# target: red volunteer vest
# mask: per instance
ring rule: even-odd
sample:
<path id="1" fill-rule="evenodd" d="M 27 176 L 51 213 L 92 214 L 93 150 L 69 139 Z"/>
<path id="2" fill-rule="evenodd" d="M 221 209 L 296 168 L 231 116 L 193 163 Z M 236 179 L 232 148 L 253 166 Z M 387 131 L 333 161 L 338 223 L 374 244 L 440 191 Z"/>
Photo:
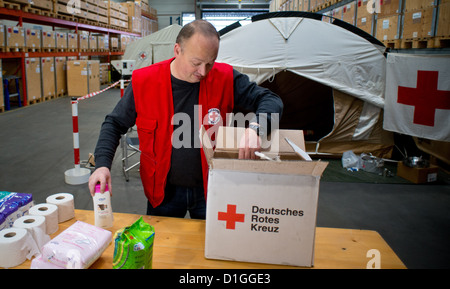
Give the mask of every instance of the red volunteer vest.
<path id="1" fill-rule="evenodd" d="M 140 173 L 146 197 L 154 208 L 160 205 L 164 198 L 164 191 L 171 161 L 173 126 L 171 122 L 174 114 L 170 67 L 173 58 L 156 64 L 133 71 L 132 78 L 132 85 L 137 115 L 136 123 L 138 130 L 141 154 L 140 159 Z M 226 119 L 226 114 L 232 112 L 233 106 L 233 68 L 227 64 L 215 63 L 212 69 L 204 79 L 200 82 L 199 101 L 201 108 L 201 117 L 198 122 L 208 128 L 212 125 L 223 125 Z M 201 153 L 204 188 L 206 200 L 207 188 L 208 165 L 203 152 Z M 186 164 L 186 169 L 189 169 L 189 164 Z"/>

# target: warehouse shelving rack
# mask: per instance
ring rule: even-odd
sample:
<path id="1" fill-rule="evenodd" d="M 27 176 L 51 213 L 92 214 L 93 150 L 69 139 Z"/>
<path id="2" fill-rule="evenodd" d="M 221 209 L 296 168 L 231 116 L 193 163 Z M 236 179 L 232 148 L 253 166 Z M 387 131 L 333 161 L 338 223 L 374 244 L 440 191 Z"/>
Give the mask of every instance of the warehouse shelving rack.
<path id="1" fill-rule="evenodd" d="M 38 24 L 48 26 L 52 26 L 55 31 L 55 27 L 75 30 L 75 34 L 79 31 L 86 31 L 107 34 L 109 39 L 111 35 L 130 35 L 140 37 L 140 34 L 133 33 L 109 28 L 82 23 L 30 13 L 19 10 L 4 8 L 0 8 L 0 20 L 7 20 L 18 21 L 18 26 L 22 27 L 23 23 Z M 112 52 L 112 51 L 101 52 L 97 51 L 61 52 L 30 52 L 23 51 L 19 52 L 0 52 L 0 59 L 5 59 L 10 58 L 20 59 L 20 69 L 22 77 L 22 99 L 21 99 L 23 106 L 28 106 L 25 73 L 25 58 L 36 57 L 60 57 L 75 56 L 78 58 L 81 56 L 106 56 L 108 64 L 110 61 L 110 57 L 123 55 L 123 51 Z"/>

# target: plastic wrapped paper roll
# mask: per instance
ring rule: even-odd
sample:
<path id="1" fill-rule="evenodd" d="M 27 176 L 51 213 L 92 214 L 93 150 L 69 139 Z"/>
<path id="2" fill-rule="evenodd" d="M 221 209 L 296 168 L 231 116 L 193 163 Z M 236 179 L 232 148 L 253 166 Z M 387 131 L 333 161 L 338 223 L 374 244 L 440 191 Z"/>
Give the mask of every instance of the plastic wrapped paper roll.
<path id="1" fill-rule="evenodd" d="M 28 215 L 18 218 L 14 223 L 13 227 L 18 228 L 22 228 L 27 229 L 35 241 L 39 249 L 46 243 L 50 241 L 50 237 L 46 233 L 46 220 L 44 216 L 36 216 Z"/>
<path id="2" fill-rule="evenodd" d="M 39 251 L 35 241 L 28 232 L 27 229 L 21 228 L 8 228 L 0 231 L 0 267 L 8 268 L 20 265 L 27 259 L 31 259 L 35 255 L 39 254 Z"/>
<path id="3" fill-rule="evenodd" d="M 46 198 L 46 203 L 57 205 L 58 209 L 58 223 L 61 223 L 71 219 L 75 217 L 74 206 L 74 199 L 72 194 L 66 193 L 57 193 Z"/>
<path id="4" fill-rule="evenodd" d="M 29 213 L 30 215 L 39 216 L 44 216 L 46 221 L 46 234 L 50 235 L 54 233 L 58 230 L 58 206 L 53 204 L 46 203 L 42 203 L 34 206 L 30 208 Z"/>

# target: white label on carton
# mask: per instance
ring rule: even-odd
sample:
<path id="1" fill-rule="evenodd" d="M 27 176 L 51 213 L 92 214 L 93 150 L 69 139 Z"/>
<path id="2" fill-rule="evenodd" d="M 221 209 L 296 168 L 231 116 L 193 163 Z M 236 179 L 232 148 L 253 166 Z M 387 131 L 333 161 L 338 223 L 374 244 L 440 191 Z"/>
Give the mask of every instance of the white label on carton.
<path id="1" fill-rule="evenodd" d="M 427 175 L 427 182 L 433 182 L 437 180 L 437 173 L 431 173 Z"/>
<path id="2" fill-rule="evenodd" d="M 382 25 L 383 30 L 384 29 L 388 29 L 389 27 L 389 19 L 385 19 L 384 21 L 383 19 Z"/>

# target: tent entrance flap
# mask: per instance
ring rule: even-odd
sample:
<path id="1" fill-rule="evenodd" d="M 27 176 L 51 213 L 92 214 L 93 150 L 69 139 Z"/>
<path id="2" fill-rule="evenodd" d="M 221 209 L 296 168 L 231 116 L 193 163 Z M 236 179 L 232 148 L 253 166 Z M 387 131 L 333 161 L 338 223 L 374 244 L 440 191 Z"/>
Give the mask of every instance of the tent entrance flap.
<path id="1" fill-rule="evenodd" d="M 304 131 L 305 141 L 317 141 L 331 132 L 334 126 L 334 109 L 333 92 L 332 88 L 301 76 L 289 71 L 282 71 L 275 75 L 274 79 L 267 80 L 260 85 L 269 89 L 280 96 L 283 101 L 284 106 L 283 113 L 280 123 L 280 129 L 299 129 Z"/>

